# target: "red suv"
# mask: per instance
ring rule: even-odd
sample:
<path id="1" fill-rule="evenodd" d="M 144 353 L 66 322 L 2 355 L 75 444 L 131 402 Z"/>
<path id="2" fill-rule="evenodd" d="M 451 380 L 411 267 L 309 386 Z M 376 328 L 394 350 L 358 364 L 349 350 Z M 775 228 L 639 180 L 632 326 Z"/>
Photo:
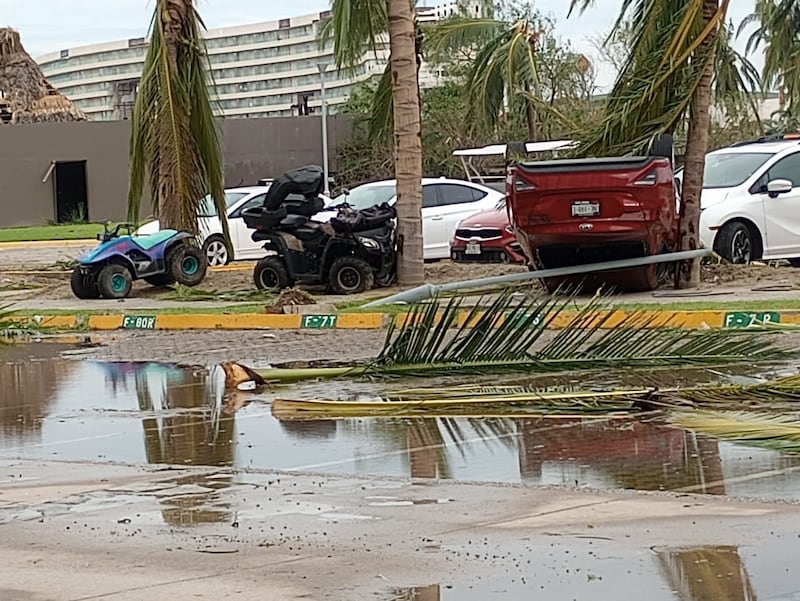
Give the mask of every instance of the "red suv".
<path id="1" fill-rule="evenodd" d="M 627 157 L 623 158 L 573 159 L 517 163 L 508 168 L 507 203 L 511 220 L 524 253 L 534 268 L 541 269 L 575 266 L 584 264 L 642 257 L 673 251 L 677 244 L 677 205 L 673 170 L 669 159 L 660 157 Z M 658 284 L 658 265 L 601 273 L 595 277 L 629 291 L 643 291 L 655 289 Z M 552 291 L 565 281 L 576 282 L 587 276 L 580 275 L 563 278 L 546 278 L 545 285 Z"/>
<path id="2" fill-rule="evenodd" d="M 454 262 L 516 263 L 523 264 L 526 260 L 518 241 L 509 222 L 507 211 L 502 209 L 491 209 L 478 213 L 459 222 L 450 245 L 451 257 Z"/>

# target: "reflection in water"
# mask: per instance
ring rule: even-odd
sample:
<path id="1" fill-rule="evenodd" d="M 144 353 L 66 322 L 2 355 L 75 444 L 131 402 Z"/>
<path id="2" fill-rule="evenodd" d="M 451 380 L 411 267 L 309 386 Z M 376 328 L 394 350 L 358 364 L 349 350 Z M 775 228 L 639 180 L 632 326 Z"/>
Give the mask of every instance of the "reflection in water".
<path id="1" fill-rule="evenodd" d="M 238 391 L 224 398 L 222 371 L 148 363 L 112 363 L 55 360 L 20 364 L 0 364 L 0 442 L 0 454 L 33 459 L 104 460 L 140 463 L 313 471 L 326 473 L 518 482 L 537 484 L 697 492 L 777 499 L 800 499 L 800 458 L 696 436 L 644 416 L 473 418 L 358 419 L 277 421 L 268 406 L 271 390 L 260 396 Z M 170 507 L 172 523 L 188 523 L 193 520 L 228 519 L 222 489 L 231 478 L 177 482 L 182 497 L 163 502 Z M 374 383 L 356 383 L 364 393 Z M 345 390 L 356 384 L 345 382 L 335 384 Z"/>
<path id="2" fill-rule="evenodd" d="M 523 480 L 538 481 L 543 480 L 543 466 L 560 465 L 567 484 L 586 485 L 584 468 L 591 466 L 592 471 L 601 470 L 610 476 L 622 488 L 641 490 L 674 490 L 688 487 L 710 494 L 725 494 L 718 440 L 700 438 L 688 432 L 631 417 L 608 420 L 572 418 L 564 419 L 527 419 L 518 421 L 520 472 Z"/>
<path id="3" fill-rule="evenodd" d="M 8 446 L 13 446 L 23 441 L 29 442 L 39 437 L 42 421 L 46 416 L 60 381 L 70 369 L 66 362 L 44 361 L 28 361 L 24 362 L 0 363 L 0 439 Z"/>
<path id="4" fill-rule="evenodd" d="M 421 587 L 416 587 L 408 589 L 395 590 L 390 597 L 391 601 L 441 601 L 440 584 Z"/>
<path id="5" fill-rule="evenodd" d="M 658 552 L 659 565 L 669 585 L 681 601 L 756 601 L 756 596 L 747 571 L 736 546 L 712 546 L 680 550 L 668 550 Z"/>
<path id="6" fill-rule="evenodd" d="M 235 438 L 235 425 L 233 413 L 228 412 L 223 416 L 218 372 L 176 367 L 149 363 L 105 363 L 106 385 L 116 395 L 121 388 L 128 388 L 132 379 L 135 388 L 139 409 L 150 416 L 142 418 L 147 462 L 153 464 L 233 466 L 233 442 Z M 183 526 L 201 523 L 228 521 L 231 517 L 228 505 L 221 502 L 218 491 L 229 487 L 233 477 L 228 474 L 210 480 L 204 475 L 193 475 L 176 479 L 175 484 L 189 491 L 159 500 L 168 507 L 162 511 L 165 522 L 175 526 Z M 164 417 L 151 417 L 162 413 Z"/>

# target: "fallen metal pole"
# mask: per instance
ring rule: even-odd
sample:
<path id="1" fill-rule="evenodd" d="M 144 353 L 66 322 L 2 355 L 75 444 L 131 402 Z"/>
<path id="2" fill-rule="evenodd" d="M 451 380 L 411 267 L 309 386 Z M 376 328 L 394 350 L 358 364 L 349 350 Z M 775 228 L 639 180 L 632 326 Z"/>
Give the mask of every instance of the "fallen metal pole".
<path id="1" fill-rule="evenodd" d="M 362 306 L 373 307 L 388 304 L 404 304 L 416 302 L 430 298 L 441 292 L 473 288 L 552 277 L 557 277 L 629 268 L 661 263 L 673 262 L 705 257 L 712 254 L 711 249 L 698 249 L 698 250 L 674 252 L 638 258 L 534 271 L 523 273 L 492 277 L 438 285 L 426 284 L 382 299 L 378 299 Z"/>

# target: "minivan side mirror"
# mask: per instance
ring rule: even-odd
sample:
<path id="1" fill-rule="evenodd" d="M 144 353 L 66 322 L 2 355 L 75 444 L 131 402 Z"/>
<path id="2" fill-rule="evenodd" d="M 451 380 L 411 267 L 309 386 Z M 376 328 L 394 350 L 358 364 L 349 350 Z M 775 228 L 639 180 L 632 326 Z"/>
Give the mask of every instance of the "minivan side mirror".
<path id="1" fill-rule="evenodd" d="M 766 187 L 768 195 L 772 198 L 774 198 L 781 194 L 792 192 L 793 186 L 793 182 L 787 179 L 775 179 L 770 181 L 769 181 Z"/>

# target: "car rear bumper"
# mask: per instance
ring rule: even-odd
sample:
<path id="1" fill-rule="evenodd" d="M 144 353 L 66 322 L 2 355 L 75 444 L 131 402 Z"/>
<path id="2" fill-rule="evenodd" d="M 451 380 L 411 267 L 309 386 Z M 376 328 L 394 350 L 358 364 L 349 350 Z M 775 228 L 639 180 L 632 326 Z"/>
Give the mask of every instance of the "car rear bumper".
<path id="1" fill-rule="evenodd" d="M 456 262 L 465 263 L 510 263 L 525 264 L 527 260 L 518 242 L 514 239 L 509 241 L 495 241 L 487 242 L 455 240 L 451 243 L 450 254 L 452 260 Z M 480 245 L 480 253 L 473 252 L 475 244 Z M 469 246 L 470 252 L 467 252 Z"/>

